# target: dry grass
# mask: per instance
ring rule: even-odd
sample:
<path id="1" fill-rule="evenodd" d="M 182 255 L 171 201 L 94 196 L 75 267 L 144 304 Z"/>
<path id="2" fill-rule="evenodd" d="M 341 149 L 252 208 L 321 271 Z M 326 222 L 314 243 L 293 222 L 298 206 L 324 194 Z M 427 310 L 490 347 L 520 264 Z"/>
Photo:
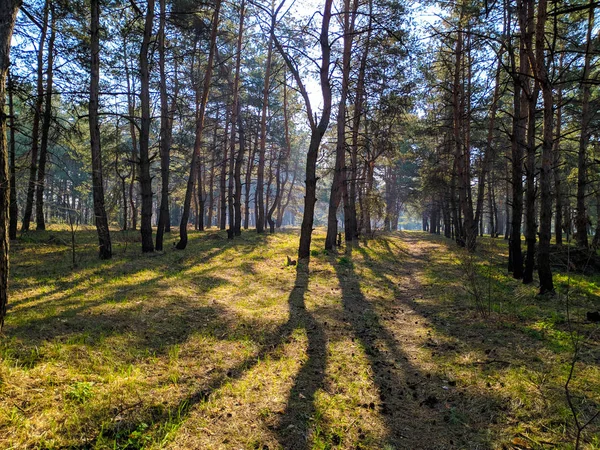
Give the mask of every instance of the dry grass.
<path id="1" fill-rule="evenodd" d="M 44 233 L 33 233 L 13 246 L 11 304 L 0 348 L 0 448 L 235 449 L 345 449 L 546 448 L 569 448 L 573 441 L 572 419 L 562 389 L 569 366 L 571 347 L 562 298 L 536 299 L 533 287 L 523 287 L 506 277 L 500 266 L 504 249 L 500 241 L 486 244 L 474 262 L 482 283 L 490 281 L 492 316 L 482 320 L 463 285 L 463 254 L 443 239 L 420 233 L 397 233 L 381 237 L 337 256 L 315 251 L 309 269 L 284 266 L 286 255 L 294 256 L 298 238 L 294 231 L 262 236 L 249 232 L 231 242 L 220 232 L 192 233 L 188 249 L 182 252 L 169 248 L 164 254 L 141 255 L 135 234 L 114 233 L 116 258 L 108 262 L 96 261 L 93 229 L 78 232 L 77 267 L 72 269 L 68 233 L 58 228 Z M 600 403 L 599 342 L 597 333 L 585 341 L 572 386 L 582 415 L 590 414 Z M 581 320 L 582 311 L 594 305 L 598 289 L 595 279 L 581 277 L 571 280 L 572 325 L 577 333 L 588 336 L 595 328 Z M 597 422 L 585 430 L 586 448 L 599 448 Z M 313 248 L 322 249 L 324 233 L 316 231 Z"/>

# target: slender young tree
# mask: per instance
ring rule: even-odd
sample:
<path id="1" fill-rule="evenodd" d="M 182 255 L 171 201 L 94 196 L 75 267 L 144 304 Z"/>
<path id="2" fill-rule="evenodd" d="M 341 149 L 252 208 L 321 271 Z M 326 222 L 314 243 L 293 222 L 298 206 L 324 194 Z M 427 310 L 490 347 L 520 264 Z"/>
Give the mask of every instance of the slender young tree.
<path id="1" fill-rule="evenodd" d="M 154 252 L 154 243 L 152 237 L 152 205 L 153 201 L 152 186 L 152 180 L 150 172 L 150 167 L 151 163 L 149 154 L 150 136 L 151 113 L 150 108 L 150 80 L 149 53 L 153 29 L 155 0 L 148 0 L 142 42 L 140 52 L 140 80 L 141 90 L 140 95 L 141 115 L 139 143 L 139 177 L 142 200 L 141 211 L 141 222 L 140 226 L 142 245 L 142 252 Z"/>
<path id="2" fill-rule="evenodd" d="M 592 113 L 590 107 L 591 91 L 590 78 L 592 51 L 592 33 L 594 25 L 594 10 L 596 6 L 593 0 L 591 0 L 589 6 L 584 67 L 581 83 L 582 96 L 581 111 L 581 128 L 578 152 L 578 162 L 577 167 L 578 171 L 576 200 L 577 198 L 576 210 L 577 212 L 575 221 L 576 227 L 576 241 L 579 248 L 588 248 L 588 217 L 585 202 L 587 183 L 587 149 L 590 137 L 590 124 Z"/>
<path id="3" fill-rule="evenodd" d="M 213 63 L 216 51 L 216 42 L 221 4 L 221 0 L 216 0 L 215 7 L 212 19 L 212 26 L 210 40 L 210 47 L 206 73 L 204 79 L 202 95 L 196 120 L 196 133 L 193 153 L 190 165 L 190 172 L 187 184 L 180 226 L 180 239 L 176 246 L 177 249 L 185 249 L 188 241 L 187 227 L 190 211 L 191 201 L 194 189 L 194 181 L 196 178 L 196 173 L 200 153 L 206 106 L 208 98 L 213 68 Z"/>
<path id="4" fill-rule="evenodd" d="M 334 174 L 330 195 L 328 214 L 328 222 L 325 249 L 330 250 L 334 248 L 338 231 L 337 222 L 337 211 L 342 197 L 344 197 L 344 206 L 346 231 L 345 238 L 347 242 L 352 241 L 354 229 L 351 223 L 348 198 L 346 167 L 346 105 L 349 87 L 355 10 L 351 12 L 350 0 L 344 0 L 343 25 L 344 39 L 342 61 L 342 82 L 337 117 L 337 132 L 336 155 Z M 356 0 L 353 8 L 357 7 Z"/>
<path id="5" fill-rule="evenodd" d="M 547 0 L 538 0 L 538 9 L 536 29 L 536 77 L 541 87 L 543 102 L 543 132 L 542 155 L 540 178 L 540 188 L 541 192 L 540 205 L 540 236 L 537 256 L 538 262 L 538 272 L 540 283 L 540 295 L 554 291 L 552 274 L 550 264 L 550 251 L 552 208 L 552 197 L 551 186 L 553 154 L 553 91 L 546 64 L 545 45 L 546 36 L 545 29 L 547 18 Z"/>
<path id="6" fill-rule="evenodd" d="M 256 231 L 261 234 L 264 230 L 265 222 L 264 176 L 265 160 L 267 133 L 267 118 L 269 97 L 270 85 L 273 38 L 273 34 L 271 32 L 268 43 L 267 56 L 265 72 L 265 77 L 263 91 L 263 99 L 261 116 L 260 141 L 256 191 L 257 218 L 256 225 Z"/>
<path id="7" fill-rule="evenodd" d="M 232 129 L 238 128 L 239 149 L 235 158 L 234 178 L 235 186 L 235 190 L 233 202 L 234 207 L 233 232 L 235 236 L 240 236 L 242 219 L 241 212 L 241 197 L 242 193 L 241 172 L 244 156 L 245 138 L 239 98 L 239 90 L 241 63 L 242 45 L 244 29 L 244 22 L 246 10 L 245 5 L 245 0 L 242 0 L 240 7 L 240 13 L 237 44 L 236 47 L 236 56 L 235 73 L 233 91 L 233 104 L 232 111 L 236 115 L 232 120 Z M 231 151 L 234 152 L 235 136 L 234 132 L 232 132 L 231 147 Z"/>
<path id="8" fill-rule="evenodd" d="M 0 331 L 3 327 L 8 299 L 9 251 L 9 205 L 10 201 L 8 148 L 6 138 L 6 114 L 0 113 Z M 5 103 L 5 84 L 10 65 L 10 50 L 11 40 L 17 13 L 21 4 L 20 0 L 2 0 L 0 4 L 0 112 L 4 111 Z"/>
<path id="9" fill-rule="evenodd" d="M 177 100 L 178 88 L 177 69 L 175 69 L 175 85 L 173 99 L 171 105 L 169 105 L 167 90 L 167 82 L 165 70 L 165 38 L 166 16 L 166 0 L 159 0 L 159 8 L 160 8 L 158 41 L 159 59 L 160 95 L 161 124 L 160 133 L 161 182 L 161 195 L 159 216 L 156 239 L 156 251 L 162 251 L 164 234 L 167 230 L 169 222 L 169 187 L 170 153 L 172 140 L 173 118 Z"/>
<path id="10" fill-rule="evenodd" d="M 26 201 L 21 229 L 21 233 L 29 231 L 33 210 L 34 199 L 36 184 L 37 167 L 39 155 L 39 132 L 44 98 L 43 75 L 44 70 L 43 57 L 48 27 L 49 9 L 50 0 L 45 0 L 44 9 L 37 55 L 37 69 L 36 92 L 36 97 L 34 105 L 34 113 L 31 137 L 31 150 L 30 154 L 31 160 L 29 178 Z"/>
<path id="11" fill-rule="evenodd" d="M 99 255 L 101 259 L 110 259 L 112 255 L 112 249 L 108 223 L 104 200 L 104 189 L 102 169 L 102 163 L 98 114 L 100 69 L 100 42 L 99 38 L 100 22 L 100 0 L 90 0 L 91 11 L 90 46 L 91 51 L 90 82 L 89 121 L 91 151 L 92 155 L 92 172 L 93 194 L 95 221 L 99 243 Z"/>
<path id="12" fill-rule="evenodd" d="M 10 209 L 9 214 L 10 218 L 9 231 L 9 237 L 12 241 L 17 238 L 18 219 L 18 208 L 16 188 L 16 146 L 15 129 L 16 125 L 15 121 L 14 98 L 14 83 L 9 70 L 8 75 L 9 121 L 10 125 L 10 137 L 9 141 L 10 155 Z"/>
<path id="13" fill-rule="evenodd" d="M 50 2 L 50 35 L 48 43 L 47 54 L 46 87 L 45 92 L 44 111 L 42 119 L 42 128 L 37 175 L 36 194 L 36 229 L 41 230 L 45 230 L 44 201 L 44 194 L 46 178 L 46 168 L 48 153 L 50 127 L 52 120 L 53 73 L 54 59 L 54 47 L 56 36 L 56 14 L 54 2 Z"/>

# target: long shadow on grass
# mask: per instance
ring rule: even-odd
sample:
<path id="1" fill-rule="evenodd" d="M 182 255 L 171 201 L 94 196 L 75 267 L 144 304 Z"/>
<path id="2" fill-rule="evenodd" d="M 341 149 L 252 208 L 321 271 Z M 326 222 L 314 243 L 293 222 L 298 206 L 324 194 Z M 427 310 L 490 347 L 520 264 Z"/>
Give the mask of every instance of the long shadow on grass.
<path id="1" fill-rule="evenodd" d="M 128 411 L 128 417 L 117 423 L 111 422 L 103 425 L 102 430 L 93 440 L 97 443 L 111 441 L 118 445 L 127 442 L 131 432 L 136 430 L 141 425 L 147 426 L 150 430 L 158 429 L 156 438 L 162 441 L 161 430 L 169 429 L 169 424 L 176 427 L 185 421 L 193 409 L 198 405 L 209 400 L 212 395 L 226 384 L 240 379 L 249 371 L 266 358 L 277 358 L 283 345 L 290 342 L 292 332 L 300 328 L 305 329 L 308 339 L 307 360 L 300 370 L 288 398 L 287 406 L 275 431 L 280 445 L 287 450 L 309 449 L 308 434 L 311 419 L 315 412 L 314 403 L 315 393 L 322 385 L 325 372 L 326 358 L 326 338 L 323 329 L 306 309 L 304 299 L 307 289 L 309 276 L 306 268 L 298 267 L 296 274 L 296 280 L 288 298 L 289 312 L 288 320 L 266 336 L 262 337 L 260 350 L 254 355 L 229 368 L 224 368 L 211 376 L 201 387 L 187 395 L 178 402 L 168 405 L 149 405 Z M 241 328 L 253 329 L 251 323 Z M 100 416 L 109 417 L 110 413 L 106 412 Z"/>
<path id="2" fill-rule="evenodd" d="M 308 267 L 298 265 L 295 285 L 288 299 L 290 314 L 288 325 L 289 329 L 304 328 L 308 338 L 307 359 L 298 373 L 293 386 L 288 396 L 286 408 L 277 428 L 278 439 L 283 448 L 293 450 L 310 449 L 309 434 L 312 419 L 315 413 L 315 394 L 323 385 L 327 360 L 327 338 L 322 327 L 306 307 L 304 298 L 308 287 Z"/>
<path id="3" fill-rule="evenodd" d="M 17 341 L 6 342 L 10 358 L 30 368 L 44 361 L 43 345 L 54 342 L 86 345 L 91 348 L 107 338 L 123 336 L 133 353 L 163 353 L 172 344 L 184 342 L 192 332 L 209 328 L 207 332 L 217 335 L 227 329 L 226 311 L 216 307 L 197 304 L 195 298 L 183 300 L 172 296 L 165 298 L 163 281 L 175 284 L 181 279 L 191 282 L 196 297 L 201 298 L 228 281 L 218 276 L 218 270 L 209 262 L 232 247 L 245 254 L 264 244 L 266 237 L 250 236 L 246 239 L 229 241 L 214 233 L 193 240 L 189 249 L 177 255 L 175 261 L 162 259 L 165 255 L 153 256 L 129 255 L 130 259 L 117 255 L 113 261 L 103 262 L 94 259 L 89 267 L 77 269 L 83 274 L 74 278 L 72 273 L 61 271 L 61 267 L 51 267 L 47 270 L 56 272 L 56 288 L 49 292 L 27 298 L 18 303 L 12 304 L 4 333 Z M 148 269 L 155 272 L 154 276 L 136 284 L 131 280 Z M 15 269 L 17 279 L 30 274 L 17 264 Z M 193 270 L 199 263 L 207 267 L 201 271 Z M 161 306 L 154 306 L 154 299 L 161 299 Z M 18 280 L 14 287 L 20 289 Z M 185 322 L 191 326 L 182 326 Z"/>
<path id="4" fill-rule="evenodd" d="M 342 299 L 344 311 L 356 337 L 364 349 L 373 373 L 373 380 L 378 390 L 381 402 L 377 406 L 387 429 L 387 442 L 395 448 L 445 449 L 461 443 L 467 445 L 486 440 L 484 436 L 478 436 L 475 442 L 474 435 L 464 440 L 462 426 L 453 426 L 452 405 L 456 398 L 455 392 L 442 390 L 442 380 L 410 362 L 413 356 L 401 348 L 401 344 L 390 330 L 384 324 L 372 302 L 368 300 L 362 292 L 360 279 L 350 258 L 349 262 L 333 264 L 342 289 Z M 352 249 L 348 249 L 348 255 L 352 254 Z"/>

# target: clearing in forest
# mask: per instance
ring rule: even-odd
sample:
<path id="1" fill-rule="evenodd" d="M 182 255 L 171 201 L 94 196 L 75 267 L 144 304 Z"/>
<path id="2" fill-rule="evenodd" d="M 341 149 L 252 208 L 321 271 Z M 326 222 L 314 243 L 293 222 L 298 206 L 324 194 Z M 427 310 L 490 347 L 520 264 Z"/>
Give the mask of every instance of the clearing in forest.
<path id="1" fill-rule="evenodd" d="M 505 275 L 505 242 L 486 239 L 472 257 L 440 237 L 411 231 L 386 234 L 335 255 L 313 250 L 309 268 L 285 265 L 287 255 L 294 256 L 298 241 L 296 231 L 267 235 L 248 233 L 231 242 L 224 232 L 193 233 L 186 251 L 169 250 L 163 254 L 141 255 L 126 233 L 115 238 L 115 257 L 106 263 L 96 259 L 95 232 L 86 229 L 77 235 L 76 267 L 72 267 L 68 232 L 55 229 L 28 235 L 12 247 L 11 302 L 0 346 L 0 448 L 334 449 L 573 448 L 577 431 L 573 412 L 582 425 L 600 408 L 599 327 L 585 321 L 585 311 L 597 307 L 598 277 L 555 275 L 560 294 L 550 298 L 536 298 L 536 286 L 525 287 Z M 599 423 L 594 421 L 581 432 L 581 448 L 600 448 Z M 578 358 L 570 385 L 572 408 L 568 404 L 564 386 L 572 364 L 574 335 L 580 336 Z M 312 249 L 323 249 L 324 232 L 316 231 Z"/>

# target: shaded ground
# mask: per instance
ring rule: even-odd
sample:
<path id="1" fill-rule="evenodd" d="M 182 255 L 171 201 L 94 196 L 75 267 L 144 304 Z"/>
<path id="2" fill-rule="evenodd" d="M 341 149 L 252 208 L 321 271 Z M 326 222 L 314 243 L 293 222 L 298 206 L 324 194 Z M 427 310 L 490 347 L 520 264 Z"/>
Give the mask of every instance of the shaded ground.
<path id="1" fill-rule="evenodd" d="M 78 237 L 78 266 L 72 269 L 66 232 L 33 233 L 13 247 L 11 306 L 0 348 L 0 448 L 330 449 L 569 448 L 574 441 L 573 411 L 567 405 L 563 387 L 573 354 L 573 336 L 583 336 L 572 386 L 575 411 L 582 424 L 600 405 L 600 352 L 598 327 L 584 321 L 585 311 L 598 306 L 598 284 L 595 278 L 556 276 L 562 295 L 544 299 L 535 298 L 535 286 L 524 287 L 504 275 L 503 241 L 485 240 L 477 256 L 466 255 L 442 238 L 421 233 L 397 233 L 383 236 L 334 256 L 315 250 L 309 266 L 285 267 L 286 255 L 294 256 L 298 238 L 294 232 L 258 236 L 252 232 L 233 242 L 217 231 L 193 234 L 187 251 L 168 250 L 165 254 L 141 255 L 131 236 L 116 234 L 116 257 L 110 262 L 96 261 L 93 232 L 84 230 Z M 600 448 L 597 422 L 584 429 L 584 448 Z M 317 231 L 313 249 L 323 248 L 323 234 Z"/>

